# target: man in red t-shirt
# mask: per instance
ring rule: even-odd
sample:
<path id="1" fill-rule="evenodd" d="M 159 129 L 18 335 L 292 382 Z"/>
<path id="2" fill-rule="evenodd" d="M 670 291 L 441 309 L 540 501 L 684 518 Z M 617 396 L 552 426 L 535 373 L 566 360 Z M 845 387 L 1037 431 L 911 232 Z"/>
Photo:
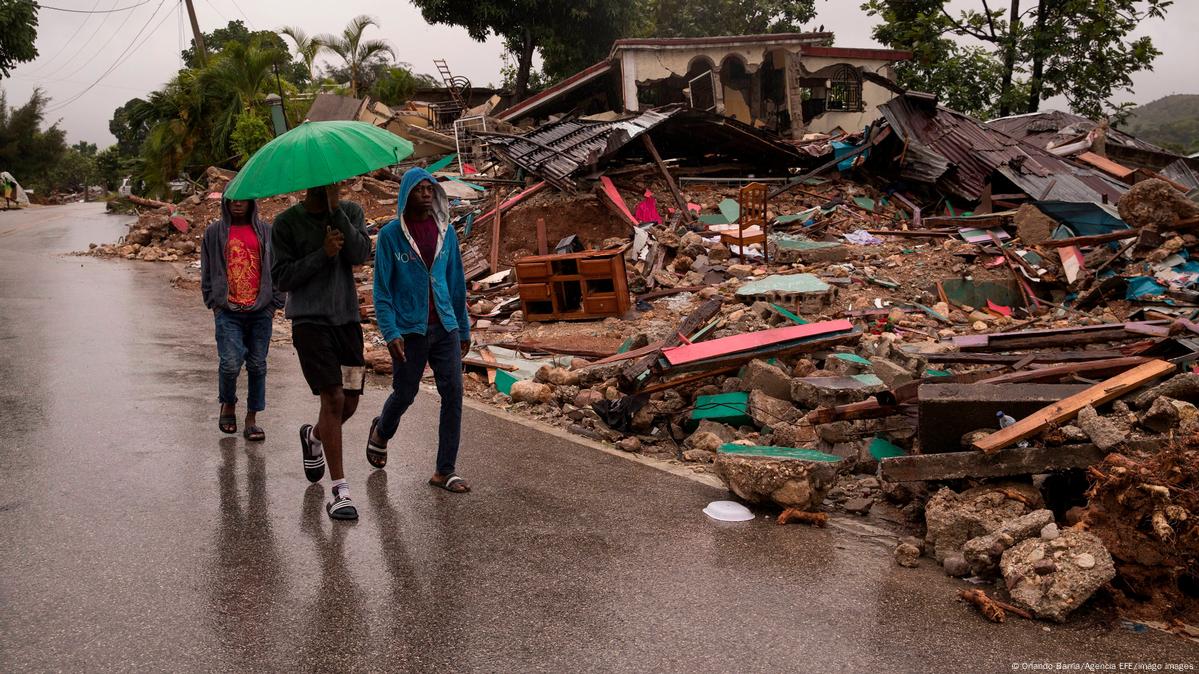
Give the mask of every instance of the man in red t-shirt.
<path id="1" fill-rule="evenodd" d="M 225 434 L 237 431 L 236 402 L 237 379 L 244 364 L 247 371 L 248 385 L 247 410 L 243 435 L 249 441 L 264 441 L 265 433 L 256 423 L 256 413 L 265 408 L 265 382 L 267 355 L 273 328 L 273 314 L 284 305 L 285 295 L 276 291 L 271 278 L 270 225 L 256 218 L 256 202 L 222 199 L 222 219 L 212 223 L 205 232 L 201 247 L 201 288 L 205 305 L 214 312 L 219 363 L 218 398 L 221 405 L 218 426 Z"/>

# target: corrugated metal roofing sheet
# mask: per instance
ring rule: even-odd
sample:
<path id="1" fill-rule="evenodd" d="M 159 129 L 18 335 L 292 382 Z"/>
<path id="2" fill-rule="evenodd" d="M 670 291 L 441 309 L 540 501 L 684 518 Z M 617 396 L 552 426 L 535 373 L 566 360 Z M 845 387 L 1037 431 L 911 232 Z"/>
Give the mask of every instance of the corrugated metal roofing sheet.
<path id="1" fill-rule="evenodd" d="M 935 107 L 922 99 L 906 95 L 896 97 L 878 109 L 907 145 L 901 174 L 911 179 L 935 184 L 943 191 L 971 201 L 978 200 L 993 175 L 998 172 L 1034 198 L 1092 202 L 1115 201 L 1127 190 L 1127 186 L 1105 177 L 1097 171 L 1076 166 L 1037 147 L 1021 141 L 966 115 L 940 106 Z"/>
<path id="2" fill-rule="evenodd" d="M 1089 133 L 1096 126 L 1095 122 L 1084 117 L 1063 111 L 1051 110 L 999 118 L 985 123 L 990 128 L 998 130 L 1016 139 L 1023 140 L 1042 148 L 1060 134 L 1069 137 L 1058 139 L 1063 140 Z M 1154 152 L 1168 152 L 1162 148 L 1147 142 L 1114 128 L 1108 128 L 1106 138 L 1108 143 L 1114 143 L 1127 147 Z"/>

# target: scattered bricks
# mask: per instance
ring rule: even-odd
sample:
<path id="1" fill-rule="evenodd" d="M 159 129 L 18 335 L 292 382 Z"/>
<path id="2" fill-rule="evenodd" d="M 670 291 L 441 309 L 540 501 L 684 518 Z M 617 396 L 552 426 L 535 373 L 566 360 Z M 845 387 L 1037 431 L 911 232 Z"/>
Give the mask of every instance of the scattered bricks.
<path id="1" fill-rule="evenodd" d="M 760 391 L 771 397 L 783 400 L 790 400 L 791 378 L 780 368 L 760 360 L 752 360 L 743 367 L 740 374 L 741 386 L 740 391 Z"/>
<path id="2" fill-rule="evenodd" d="M 1116 571 L 1111 557 L 1101 540 L 1092 533 L 1076 529 L 1063 531 L 1059 538 L 1049 542 L 1036 538 L 1025 540 L 1006 551 L 1001 558 L 1000 568 L 1013 604 L 1031 611 L 1040 618 L 1064 622 L 1069 614 L 1115 577 Z M 1048 559 L 1054 565 L 1051 571 L 1043 561 Z"/>
<path id="3" fill-rule="evenodd" d="M 919 435 L 922 449 L 925 454 L 957 451 L 962 438 L 966 433 L 983 428 L 998 430 L 997 412 L 1002 411 L 1018 420 L 1064 398 L 1087 389 L 1088 385 L 1022 384 L 924 384 L 919 387 Z"/>
<path id="4" fill-rule="evenodd" d="M 1038 536 L 1043 528 L 1053 522 L 1053 513 L 1049 510 L 1041 509 L 1005 522 L 995 531 L 972 539 L 966 542 L 962 550 L 963 555 L 971 567 L 973 574 L 983 577 L 996 575 L 1001 555 L 1010 547 L 1026 539 Z"/>
<path id="5" fill-rule="evenodd" d="M 820 407 L 830 407 L 864 400 L 887 389 L 882 381 L 874 375 L 865 374 L 846 377 L 812 377 L 796 378 L 791 380 L 790 398 L 802 408 L 813 409 Z"/>
<path id="6" fill-rule="evenodd" d="M 759 390 L 752 390 L 749 395 L 749 409 L 751 417 L 759 427 L 773 427 L 779 424 L 788 423 L 794 423 L 799 420 L 803 413 L 788 400 L 782 400 L 770 396 Z"/>
<path id="7" fill-rule="evenodd" d="M 1138 409 L 1148 409 L 1152 404 L 1153 400 L 1159 397 L 1167 397 L 1199 405 L 1199 374 L 1187 372 L 1173 377 L 1159 385 L 1137 396 L 1134 403 Z"/>
<path id="8" fill-rule="evenodd" d="M 879 357 L 871 360 L 873 373 L 880 379 L 887 388 L 893 389 L 899 386 L 910 382 L 918 378 L 913 372 L 889 359 Z"/>
<path id="9" fill-rule="evenodd" d="M 778 505 L 814 512 L 837 481 L 839 461 L 833 456 L 808 450 L 776 447 L 747 447 L 735 445 L 726 445 L 717 452 L 715 470 L 731 491 L 744 500 L 755 503 L 773 502 Z"/>
<path id="10" fill-rule="evenodd" d="M 545 404 L 551 402 L 553 398 L 553 390 L 550 386 L 533 381 L 523 380 L 514 383 L 511 388 L 510 392 L 510 396 L 514 402 L 523 402 L 531 404 Z"/>
<path id="11" fill-rule="evenodd" d="M 1094 407 L 1089 405 L 1080 409 L 1075 423 L 1101 451 L 1110 451 L 1122 445 L 1127 438 L 1127 433 L 1122 430 L 1109 420 L 1099 416 Z"/>
<path id="12" fill-rule="evenodd" d="M 900 566 L 908 568 L 914 568 L 919 565 L 920 549 L 908 543 L 899 543 L 895 549 L 894 554 L 896 563 Z"/>
<path id="13" fill-rule="evenodd" d="M 940 490 L 930 498 L 925 507 L 926 527 L 926 541 L 936 559 L 942 563 L 950 554 L 959 553 L 967 541 L 999 529 L 1004 522 L 1026 514 L 1035 508 L 1028 505 L 1027 501 L 1035 506 L 1041 506 L 1039 493 L 1030 485 L 1013 483 L 1007 484 L 983 485 L 958 493 L 946 488 Z M 1021 498 L 1011 498 L 1012 494 Z"/>

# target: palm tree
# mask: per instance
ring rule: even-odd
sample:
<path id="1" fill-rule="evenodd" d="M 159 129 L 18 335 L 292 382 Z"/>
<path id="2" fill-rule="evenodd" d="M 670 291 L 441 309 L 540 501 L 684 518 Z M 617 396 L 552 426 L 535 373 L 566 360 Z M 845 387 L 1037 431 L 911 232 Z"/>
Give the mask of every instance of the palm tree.
<path id="1" fill-rule="evenodd" d="M 352 20 L 339 35 L 323 34 L 315 38 L 323 47 L 336 54 L 344 60 L 350 71 L 351 96 L 357 98 L 362 66 L 372 57 L 385 53 L 395 57 L 393 49 L 384 40 L 362 40 L 366 27 L 379 25 L 374 18 L 367 15 L 360 15 Z"/>
<path id="2" fill-rule="evenodd" d="M 230 42 L 225 45 L 221 52 L 202 73 L 202 78 L 205 82 L 223 85 L 234 91 L 243 111 L 250 112 L 259 101 L 263 91 L 268 85 L 272 67 L 280 59 L 280 54 L 276 49 L 264 46 L 260 43 L 253 43 L 248 46 L 238 42 Z"/>
<path id="3" fill-rule="evenodd" d="M 314 71 L 315 59 L 322 49 L 323 45 L 320 40 L 309 36 L 301 27 L 287 26 L 280 29 L 278 33 L 291 39 L 295 45 L 295 54 L 303 60 L 308 70 L 310 84 L 315 83 Z"/>

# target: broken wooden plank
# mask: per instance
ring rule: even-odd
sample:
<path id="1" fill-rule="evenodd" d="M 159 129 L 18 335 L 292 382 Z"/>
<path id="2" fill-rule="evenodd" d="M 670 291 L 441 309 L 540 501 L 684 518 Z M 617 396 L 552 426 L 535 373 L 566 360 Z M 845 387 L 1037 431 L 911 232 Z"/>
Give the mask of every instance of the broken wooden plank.
<path id="1" fill-rule="evenodd" d="M 740 365 L 755 359 L 773 357 L 785 357 L 794 354 L 825 350 L 834 346 L 858 341 L 862 334 L 861 330 L 855 329 L 849 332 L 837 333 L 830 336 L 820 335 L 815 337 L 777 344 L 749 351 L 720 356 L 705 360 L 669 367 L 670 373 L 676 373 L 714 368 L 729 365 Z"/>
<path id="2" fill-rule="evenodd" d="M 604 176 L 600 178 L 600 189 L 601 193 L 608 201 L 616 214 L 625 219 L 627 223 L 635 227 L 638 223 L 629 211 L 623 198 L 610 178 Z"/>
<path id="3" fill-rule="evenodd" d="M 732 372 L 740 369 L 741 365 L 730 365 L 711 370 L 707 370 L 678 377 L 646 386 L 640 389 L 639 393 L 643 395 L 670 389 L 704 380 L 711 377 Z"/>
<path id="4" fill-rule="evenodd" d="M 1065 376 L 1076 374 L 1084 374 L 1098 376 L 1109 376 L 1153 360 L 1145 357 L 1123 357 L 1101 360 L 1075 363 L 1053 367 L 1040 368 L 1009 373 L 983 380 L 978 383 L 987 384 L 1003 384 L 1027 382 L 1050 382 Z"/>
<path id="5" fill-rule="evenodd" d="M 484 359 L 466 358 L 462 358 L 461 362 L 464 365 L 479 367 L 490 369 L 496 369 L 508 371 L 515 371 L 519 369 L 516 365 L 506 365 Z"/>
<path id="6" fill-rule="evenodd" d="M 485 346 L 478 350 L 483 360 L 488 363 L 493 364 L 498 363 L 496 358 L 489 348 Z M 496 381 L 496 369 L 489 367 L 486 369 L 487 374 L 488 384 L 494 386 Z"/>
<path id="7" fill-rule="evenodd" d="M 855 327 L 849 320 L 833 320 L 771 329 L 736 335 L 695 344 L 690 344 L 663 349 L 663 355 L 672 366 L 677 366 L 758 349 L 785 344 L 792 341 L 850 331 Z"/>
<path id="8" fill-rule="evenodd" d="M 957 336 L 953 338 L 954 345 L 961 350 L 1002 351 L 1011 351 L 1023 348 L 1043 348 L 1086 344 L 1109 341 L 1115 341 L 1131 338 L 1125 327 L 1139 323 L 1143 325 L 1168 325 L 1171 321 L 1165 320 L 1104 324 L 1064 328 Z"/>
<path id="9" fill-rule="evenodd" d="M 543 181 L 528 188 L 499 204 L 498 207 L 482 215 L 474 221 L 474 226 L 480 226 L 502 211 L 506 211 L 530 196 L 545 188 L 547 183 Z"/>
<path id="10" fill-rule="evenodd" d="M 491 236 L 489 262 L 490 269 L 498 272 L 499 249 L 501 230 L 502 209 L 498 192 L 497 192 L 495 212 L 491 230 Z"/>
<path id="11" fill-rule="evenodd" d="M 536 230 L 538 255 L 549 255 L 546 227 L 546 224 L 544 218 L 536 218 Z"/>
<path id="12" fill-rule="evenodd" d="M 676 346 L 682 343 L 682 335 L 689 335 L 705 325 L 719 312 L 722 305 L 722 299 L 718 297 L 706 301 L 689 314 L 673 333 L 656 346 L 654 350 L 636 361 L 628 364 L 621 370 L 620 379 L 626 387 L 639 385 L 645 374 L 651 369 L 658 359 L 658 350 L 662 348 Z M 627 357 L 628 354 L 617 354 Z"/>
<path id="13" fill-rule="evenodd" d="M 618 353 L 589 363 L 585 366 L 576 369 L 584 369 L 627 360 L 653 354 L 655 358 L 657 353 L 661 348 L 662 342 L 655 342 L 639 348 L 622 353 Z"/>
<path id="14" fill-rule="evenodd" d="M 1139 230 L 1126 229 L 1097 235 L 1083 236 L 1059 239 L 1048 239 L 1035 245 L 1050 248 L 1057 248 L 1073 246 L 1087 246 L 1127 239 L 1137 239 L 1140 235 Z"/>
<path id="15" fill-rule="evenodd" d="M 1019 448 L 1005 449 L 989 454 L 973 451 L 915 455 L 887 458 L 880 461 L 880 477 L 889 482 L 910 482 L 932 480 L 950 480 L 968 478 L 985 478 L 1040 474 L 1054 471 L 1089 467 L 1102 461 L 1109 453 L 1090 444 L 1080 444 L 1046 448 Z"/>
<path id="16" fill-rule="evenodd" d="M 901 414 L 901 408 L 896 405 L 883 405 L 876 399 L 869 400 L 830 407 L 818 408 L 808 413 L 805 418 L 807 422 L 814 425 L 829 423 L 833 421 L 880 418 Z"/>
<path id="17" fill-rule="evenodd" d="M 642 133 L 643 142 L 646 148 L 668 186 L 685 222 L 690 222 L 694 220 L 694 216 L 688 208 L 686 200 L 679 189 L 673 177 L 667 169 L 657 149 L 648 133 Z"/>
<path id="18" fill-rule="evenodd" d="M 1067 398 L 1052 404 L 1018 421 L 1014 424 L 978 440 L 973 443 L 974 448 L 983 452 L 992 453 L 1035 435 L 1051 424 L 1059 424 L 1074 418 L 1081 409 L 1089 405 L 1099 405 L 1115 399 L 1175 370 L 1174 364 L 1159 360 L 1152 360 Z"/>

